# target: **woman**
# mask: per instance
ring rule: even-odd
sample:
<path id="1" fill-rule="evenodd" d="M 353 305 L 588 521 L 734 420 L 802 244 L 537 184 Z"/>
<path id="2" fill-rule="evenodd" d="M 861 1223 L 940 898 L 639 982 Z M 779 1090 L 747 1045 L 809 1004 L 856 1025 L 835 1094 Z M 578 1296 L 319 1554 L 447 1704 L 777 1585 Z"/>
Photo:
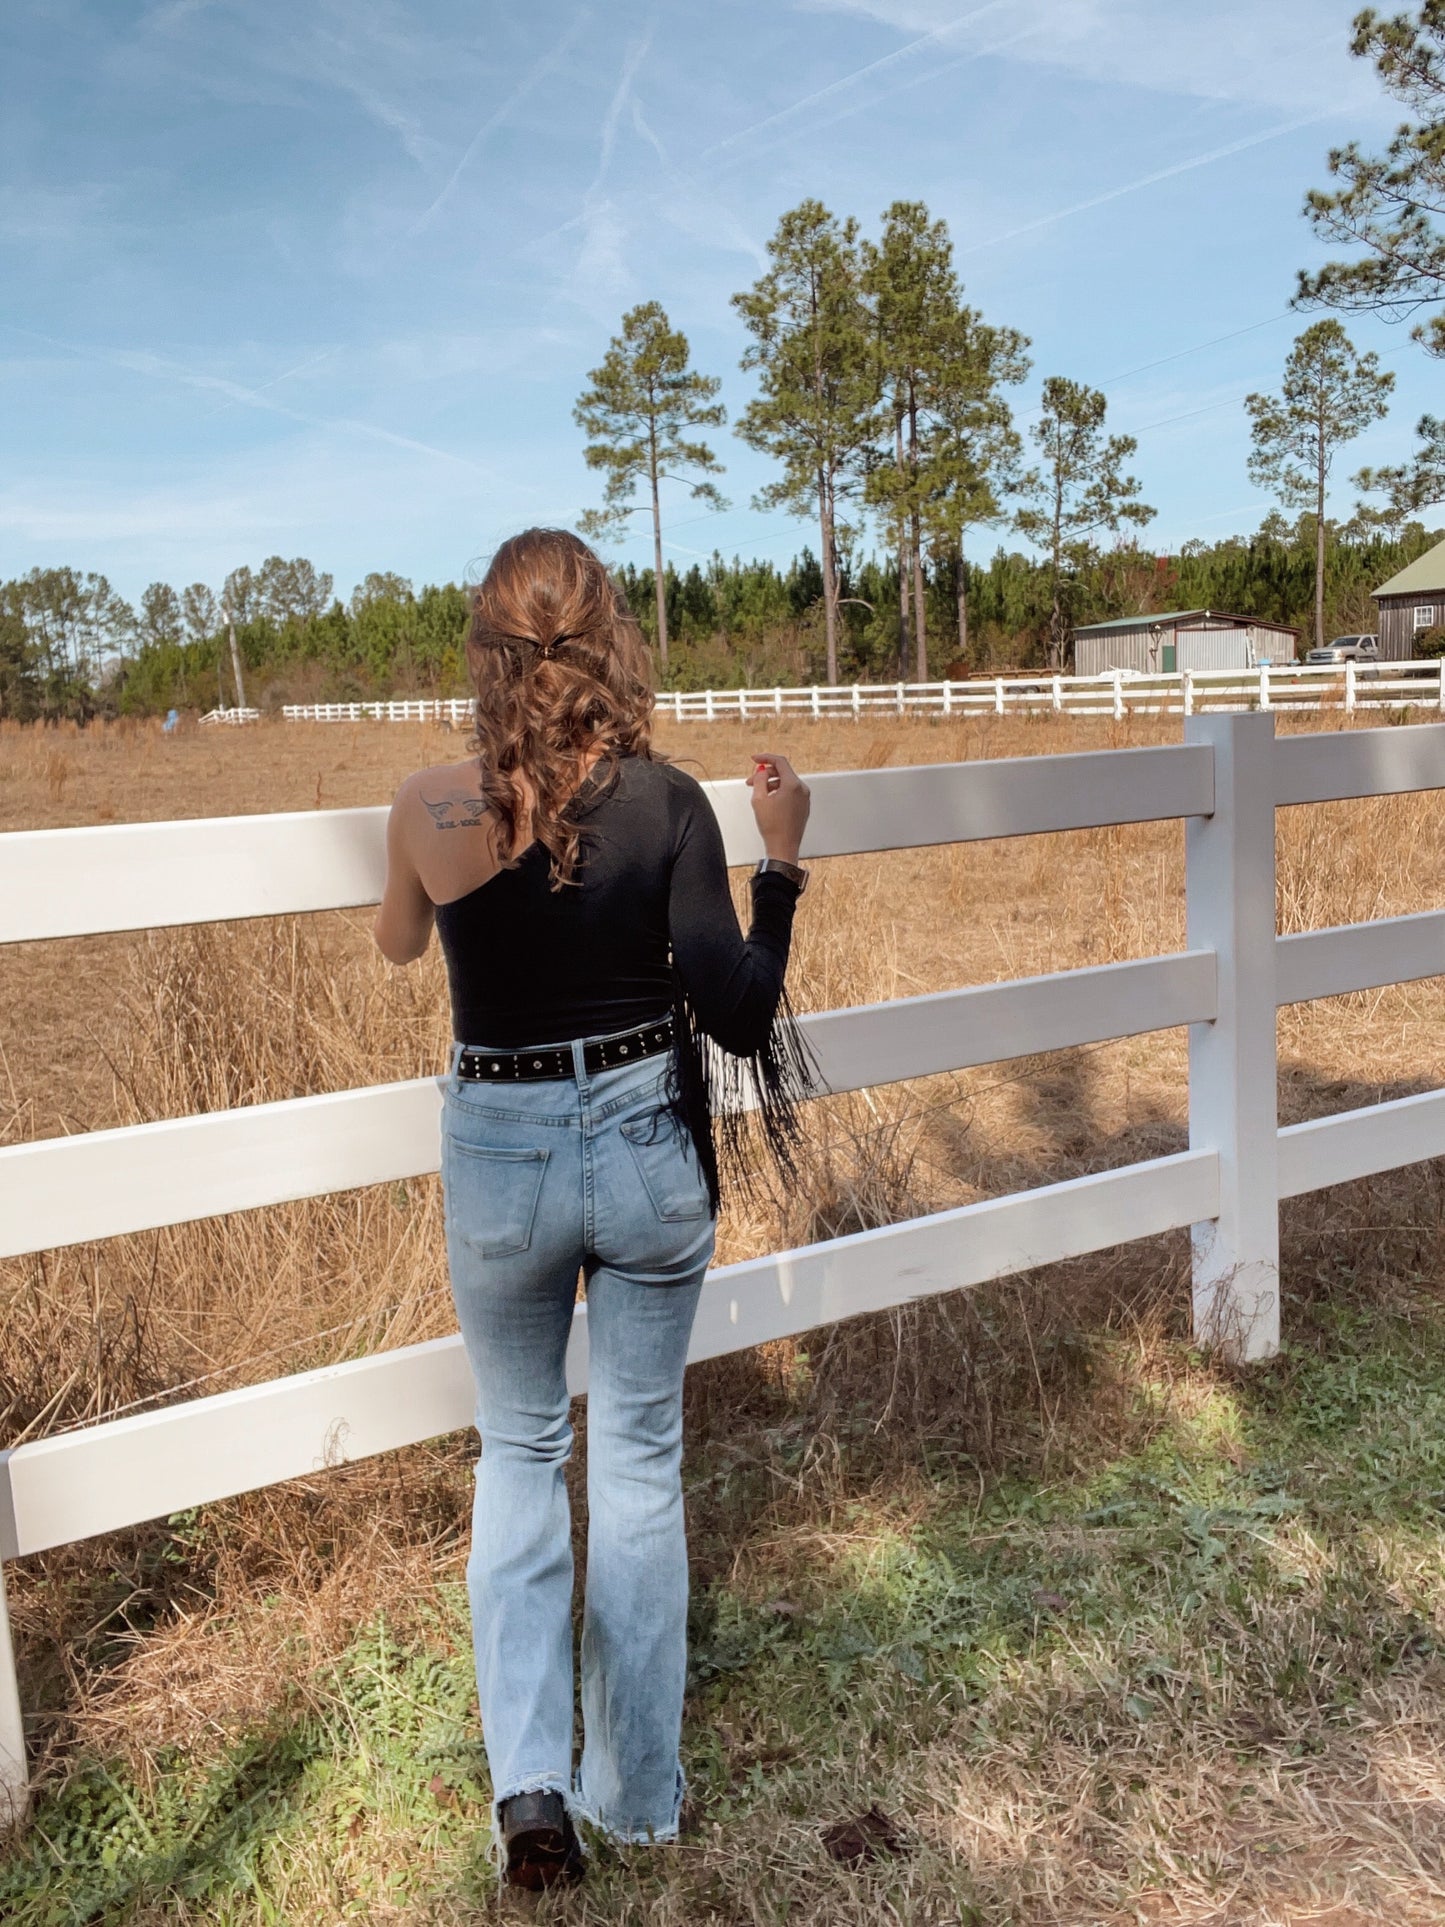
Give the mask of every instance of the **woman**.
<path id="1" fill-rule="evenodd" d="M 417 772 L 402 784 L 389 815 L 387 883 L 374 934 L 384 955 L 400 964 L 422 955 L 435 923 L 448 967 L 454 1040 L 444 1094 L 442 1169 L 448 1261 L 460 1328 L 475 1381 L 481 1443 L 468 1574 L 481 1714 L 493 1789 L 493 1841 L 507 1882 L 535 1889 L 582 1873 L 576 1814 L 618 1842 L 674 1839 L 685 1785 L 678 1754 L 685 1672 L 687 1573 L 680 1475 L 682 1379 L 693 1318 L 714 1241 L 721 1180 L 712 1121 L 723 1139 L 723 1172 L 741 1175 L 739 1124 L 726 1107 L 742 1072 L 751 1072 L 767 1141 L 786 1170 L 797 1135 L 796 1101 L 813 1086 L 783 988 L 795 904 L 807 878 L 797 861 L 810 795 L 782 755 L 757 756 L 748 783 L 766 855 L 754 876 L 752 926 L 744 941 L 729 894 L 720 829 L 699 784 L 652 750 L 649 657 L 636 623 L 596 555 L 569 532 L 532 529 L 502 544 L 475 596 L 467 652 L 477 695 L 477 758 Z M 581 1647 L 582 1758 L 573 1775 L 572 1555 L 564 1466 L 572 1446 L 565 1361 L 580 1272 L 586 1289 L 589 1362 L 587 1575 Z"/>

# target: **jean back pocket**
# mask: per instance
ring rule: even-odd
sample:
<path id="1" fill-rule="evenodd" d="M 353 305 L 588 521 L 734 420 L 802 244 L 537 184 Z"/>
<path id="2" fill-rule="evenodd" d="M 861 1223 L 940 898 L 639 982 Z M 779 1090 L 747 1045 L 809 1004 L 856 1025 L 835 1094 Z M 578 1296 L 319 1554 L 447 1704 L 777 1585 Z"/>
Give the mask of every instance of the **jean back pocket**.
<path id="1" fill-rule="evenodd" d="M 706 1182 L 685 1129 L 670 1111 L 662 1111 L 623 1120 L 619 1127 L 658 1218 L 666 1223 L 704 1218 L 709 1207 Z"/>
<path id="2" fill-rule="evenodd" d="M 446 1148 L 449 1216 L 459 1237 L 486 1257 L 501 1257 L 524 1252 L 530 1245 L 540 1192 L 550 1151 L 544 1148 L 488 1147 L 449 1137 Z"/>

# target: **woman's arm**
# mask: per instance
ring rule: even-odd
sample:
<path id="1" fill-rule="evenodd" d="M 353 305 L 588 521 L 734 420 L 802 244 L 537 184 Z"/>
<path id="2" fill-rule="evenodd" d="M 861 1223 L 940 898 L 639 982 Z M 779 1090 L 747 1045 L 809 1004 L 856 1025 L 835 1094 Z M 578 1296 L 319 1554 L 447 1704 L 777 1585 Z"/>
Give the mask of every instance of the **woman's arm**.
<path id="1" fill-rule="evenodd" d="M 789 954 L 798 886 L 775 872 L 751 879 L 752 919 L 746 939 L 741 933 L 729 888 L 724 846 L 717 820 L 704 795 L 698 794 L 687 807 L 674 858 L 669 905 L 669 926 L 675 965 L 700 1025 L 724 1050 L 749 1057 L 767 1044 L 780 1001 Z M 781 758 L 770 758 L 751 777 L 756 815 L 769 852 L 795 860 L 808 806 L 808 792 Z M 784 769 L 784 799 L 767 790 L 768 773 Z"/>
<path id="2" fill-rule="evenodd" d="M 422 956 L 428 947 L 434 923 L 434 907 L 421 882 L 412 848 L 411 832 L 416 811 L 415 778 L 408 778 L 399 789 L 388 816 L 386 844 L 387 868 L 383 895 L 373 932 L 377 946 L 389 961 L 402 966 Z"/>

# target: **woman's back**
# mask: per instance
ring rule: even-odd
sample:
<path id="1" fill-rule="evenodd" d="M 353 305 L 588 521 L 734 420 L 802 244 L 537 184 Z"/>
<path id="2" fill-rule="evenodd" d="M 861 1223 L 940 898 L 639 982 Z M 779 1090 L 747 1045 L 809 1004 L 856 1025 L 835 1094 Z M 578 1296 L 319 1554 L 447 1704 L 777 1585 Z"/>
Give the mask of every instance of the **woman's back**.
<path id="1" fill-rule="evenodd" d="M 553 891 L 547 850 L 534 842 L 511 868 L 435 912 L 448 968 L 454 1035 L 459 1041 L 511 1048 L 628 1030 L 657 1021 L 673 1010 L 679 981 L 703 1030 L 733 1052 L 748 1056 L 765 1044 L 781 995 L 797 889 L 781 876 L 755 880 L 753 928 L 744 940 L 730 895 L 721 835 L 710 804 L 696 778 L 668 763 L 637 754 L 595 766 L 567 808 L 582 833 L 577 880 Z"/>
<path id="2" fill-rule="evenodd" d="M 550 853 L 535 841 L 524 850 L 515 868 L 504 869 L 477 889 L 437 908 L 436 924 L 448 968 L 455 1038 L 511 1048 L 629 1029 L 654 1021 L 672 1008 L 668 915 L 669 888 L 679 820 L 697 785 L 670 765 L 630 755 L 588 776 L 568 809 L 583 831 L 578 879 L 556 891 L 550 887 Z"/>

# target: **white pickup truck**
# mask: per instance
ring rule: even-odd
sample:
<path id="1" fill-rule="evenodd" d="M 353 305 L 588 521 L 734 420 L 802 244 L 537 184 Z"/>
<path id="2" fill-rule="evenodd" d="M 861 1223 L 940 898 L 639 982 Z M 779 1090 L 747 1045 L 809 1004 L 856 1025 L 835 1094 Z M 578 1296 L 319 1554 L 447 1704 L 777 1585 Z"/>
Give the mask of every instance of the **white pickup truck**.
<path id="1" fill-rule="evenodd" d="M 1340 663 L 1351 661 L 1374 663 L 1379 661 L 1378 637 L 1374 633 L 1338 636 L 1328 644 L 1310 649 L 1304 659 L 1309 663 Z"/>

